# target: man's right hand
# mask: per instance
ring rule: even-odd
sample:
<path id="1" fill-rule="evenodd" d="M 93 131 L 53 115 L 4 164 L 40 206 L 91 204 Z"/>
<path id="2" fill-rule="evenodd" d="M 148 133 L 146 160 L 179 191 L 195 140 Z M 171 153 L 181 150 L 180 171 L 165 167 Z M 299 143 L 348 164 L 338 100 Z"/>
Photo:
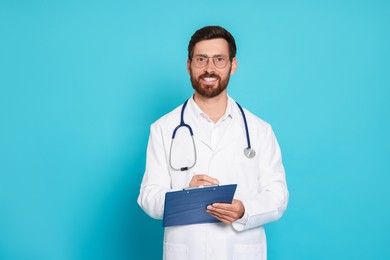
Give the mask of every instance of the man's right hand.
<path id="1" fill-rule="evenodd" d="M 219 183 L 220 182 L 216 179 L 209 176 L 205 174 L 198 174 L 193 176 L 189 184 L 189 187 L 196 187 L 203 186 L 218 185 Z"/>

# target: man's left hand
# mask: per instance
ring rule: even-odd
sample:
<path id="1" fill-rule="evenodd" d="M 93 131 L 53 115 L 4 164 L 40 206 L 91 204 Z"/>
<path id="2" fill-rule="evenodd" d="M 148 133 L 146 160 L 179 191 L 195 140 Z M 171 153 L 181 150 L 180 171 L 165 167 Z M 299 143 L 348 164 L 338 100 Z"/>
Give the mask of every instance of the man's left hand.
<path id="1" fill-rule="evenodd" d="M 243 203 L 239 200 L 233 199 L 232 203 L 231 204 L 227 203 L 214 203 L 211 205 L 207 206 L 207 212 L 224 223 L 228 224 L 232 223 L 238 219 L 242 218 L 245 212 L 245 209 Z"/>

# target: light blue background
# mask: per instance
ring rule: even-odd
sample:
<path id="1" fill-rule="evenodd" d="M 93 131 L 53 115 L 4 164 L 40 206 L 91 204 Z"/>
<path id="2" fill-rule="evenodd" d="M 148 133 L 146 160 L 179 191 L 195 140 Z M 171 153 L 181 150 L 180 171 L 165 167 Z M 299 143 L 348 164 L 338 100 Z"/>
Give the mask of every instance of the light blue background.
<path id="1" fill-rule="evenodd" d="M 183 102 L 192 92 L 186 69 L 187 44 L 194 31 L 202 26 L 218 24 L 230 30 L 237 40 L 239 67 L 229 86 L 230 95 L 251 111 L 272 124 L 282 149 L 291 198 L 288 209 L 280 221 L 267 225 L 269 259 L 387 259 L 390 254 L 389 132 L 390 88 L 390 1 L 324 1 L 94 1 L 14 1 L 0 0 L 0 260 L 161 259 L 163 232 L 160 221 L 151 219 L 138 207 L 136 200 L 145 165 L 145 154 L 150 124 Z"/>

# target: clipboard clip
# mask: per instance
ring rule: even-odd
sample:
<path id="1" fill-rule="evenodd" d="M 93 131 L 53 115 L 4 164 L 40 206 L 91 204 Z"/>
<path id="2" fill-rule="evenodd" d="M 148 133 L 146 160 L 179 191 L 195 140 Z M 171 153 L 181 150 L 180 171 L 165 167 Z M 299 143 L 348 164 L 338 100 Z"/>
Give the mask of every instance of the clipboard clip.
<path id="1" fill-rule="evenodd" d="M 192 189 L 206 188 L 213 187 L 217 187 L 220 185 L 218 184 L 214 185 L 210 185 L 204 186 L 203 185 L 195 187 L 191 187 L 183 188 L 183 191 L 194 190 Z"/>

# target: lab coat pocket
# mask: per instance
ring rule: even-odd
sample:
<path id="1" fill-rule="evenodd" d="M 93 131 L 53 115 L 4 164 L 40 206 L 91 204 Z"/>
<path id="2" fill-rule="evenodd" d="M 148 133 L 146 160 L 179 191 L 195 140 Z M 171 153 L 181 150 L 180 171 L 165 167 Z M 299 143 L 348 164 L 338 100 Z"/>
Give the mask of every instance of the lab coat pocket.
<path id="1" fill-rule="evenodd" d="M 248 158 L 243 155 L 239 155 L 241 156 L 236 156 L 233 161 L 236 164 L 240 164 L 245 167 L 252 168 L 259 168 L 259 162 L 257 158 Z"/>
<path id="2" fill-rule="evenodd" d="M 234 244 L 233 256 L 233 260 L 266 260 L 266 248 L 264 244 L 236 244 L 235 246 Z"/>
<path id="3" fill-rule="evenodd" d="M 172 243 L 165 242 L 164 249 L 164 260 L 184 260 L 188 259 L 188 246 L 184 244 L 180 244 Z"/>

